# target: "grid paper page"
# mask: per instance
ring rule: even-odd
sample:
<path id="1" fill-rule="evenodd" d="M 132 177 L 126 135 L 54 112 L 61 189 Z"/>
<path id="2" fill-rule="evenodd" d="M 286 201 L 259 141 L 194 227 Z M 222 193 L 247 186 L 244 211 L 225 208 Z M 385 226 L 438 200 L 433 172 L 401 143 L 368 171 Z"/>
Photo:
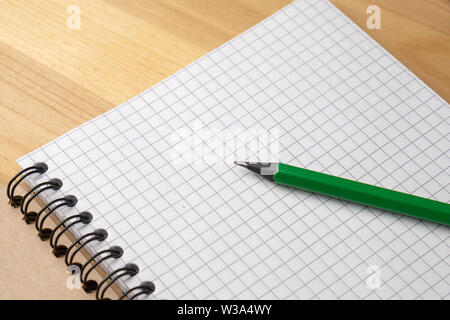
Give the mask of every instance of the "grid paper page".
<path id="1" fill-rule="evenodd" d="M 45 202 L 63 194 L 73 194 L 80 198 L 76 208 L 58 211 L 63 217 L 86 209 L 94 214 L 93 224 L 76 230 L 79 235 L 103 226 L 110 235 L 105 243 L 89 247 L 93 252 L 110 245 L 121 245 L 125 251 L 124 258 L 106 266 L 109 270 L 133 261 L 142 269 L 135 278 L 122 282 L 125 287 L 152 279 L 158 288 L 153 298 L 273 298 L 277 299 L 342 298 L 450 298 L 449 228 L 273 184 L 244 169 L 222 162 L 213 165 L 170 162 L 175 143 L 171 136 L 178 129 L 191 128 L 194 122 L 210 129 L 241 128 L 275 129 L 279 131 L 279 160 L 285 163 L 448 202 L 448 104 L 326 0 L 298 0 L 242 34 L 129 101 L 75 129 L 17 161 L 24 167 L 42 160 L 50 166 L 45 178 L 28 182 L 34 184 L 46 178 L 59 177 L 65 182 L 61 191 L 43 195 Z"/>

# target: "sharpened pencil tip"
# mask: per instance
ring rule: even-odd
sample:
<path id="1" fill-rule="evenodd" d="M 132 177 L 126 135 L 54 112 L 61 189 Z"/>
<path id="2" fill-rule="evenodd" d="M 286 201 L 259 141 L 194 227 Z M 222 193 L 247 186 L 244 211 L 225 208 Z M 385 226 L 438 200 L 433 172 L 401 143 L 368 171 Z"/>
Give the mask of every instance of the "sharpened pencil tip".
<path id="1" fill-rule="evenodd" d="M 234 164 L 241 166 L 266 178 L 270 180 L 273 180 L 273 175 L 278 171 L 278 167 L 277 163 L 265 162 L 252 162 L 238 161 L 234 161 Z"/>

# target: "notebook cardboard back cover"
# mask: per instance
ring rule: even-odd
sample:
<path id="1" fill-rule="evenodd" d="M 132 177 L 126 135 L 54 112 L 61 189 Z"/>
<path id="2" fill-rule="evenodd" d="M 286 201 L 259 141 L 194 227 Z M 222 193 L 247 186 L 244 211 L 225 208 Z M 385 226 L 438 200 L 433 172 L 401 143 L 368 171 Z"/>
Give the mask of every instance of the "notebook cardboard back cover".
<path id="1" fill-rule="evenodd" d="M 63 260 L 55 258 L 47 241 L 41 241 L 38 237 L 33 225 L 26 225 L 18 208 L 12 208 L 8 203 L 6 195 L 6 185 L 0 189 L 0 282 L 2 289 L 0 293 L 0 299 L 57 299 L 61 300 L 74 299 L 95 299 L 95 294 L 87 294 L 80 286 L 77 277 L 70 274 Z M 17 194 L 23 194 L 24 190 L 19 190 Z M 55 222 L 49 220 L 49 226 Z M 114 294 L 111 290 L 110 295 Z"/>

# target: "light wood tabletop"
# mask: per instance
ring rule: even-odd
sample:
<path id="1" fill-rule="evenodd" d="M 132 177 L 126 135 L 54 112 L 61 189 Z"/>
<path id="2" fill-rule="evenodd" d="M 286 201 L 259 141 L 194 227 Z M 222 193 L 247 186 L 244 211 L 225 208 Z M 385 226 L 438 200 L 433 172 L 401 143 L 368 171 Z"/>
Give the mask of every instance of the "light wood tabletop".
<path id="1" fill-rule="evenodd" d="M 47 0 L 0 0 L 0 184 L 5 184 L 18 169 L 15 159 L 50 141 L 69 130 L 127 100 L 250 27 L 289 3 L 290 0 Z M 450 100 L 450 0 L 330 0 L 340 9 L 447 101 Z M 375 4 L 381 8 L 381 30 L 367 30 L 367 6 Z M 66 11 L 70 5 L 76 5 L 81 9 L 80 29 L 68 29 L 67 22 L 73 13 Z"/>

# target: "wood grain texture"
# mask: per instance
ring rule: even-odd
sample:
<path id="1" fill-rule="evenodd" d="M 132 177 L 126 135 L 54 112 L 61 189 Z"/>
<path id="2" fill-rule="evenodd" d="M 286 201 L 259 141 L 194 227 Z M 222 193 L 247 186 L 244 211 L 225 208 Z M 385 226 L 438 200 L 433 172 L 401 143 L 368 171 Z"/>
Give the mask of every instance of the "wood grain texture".
<path id="1" fill-rule="evenodd" d="M 120 104 L 257 23 L 290 2 L 289 0 L 37 0 L 0 0 L 0 184 L 5 184 L 17 169 L 16 159 L 82 123 Z M 333 3 L 445 99 L 450 101 L 450 0 L 332 0 Z M 382 30 L 366 30 L 366 7 L 375 3 L 381 7 Z M 66 25 L 68 4 L 81 7 L 81 30 L 69 30 Z"/>

